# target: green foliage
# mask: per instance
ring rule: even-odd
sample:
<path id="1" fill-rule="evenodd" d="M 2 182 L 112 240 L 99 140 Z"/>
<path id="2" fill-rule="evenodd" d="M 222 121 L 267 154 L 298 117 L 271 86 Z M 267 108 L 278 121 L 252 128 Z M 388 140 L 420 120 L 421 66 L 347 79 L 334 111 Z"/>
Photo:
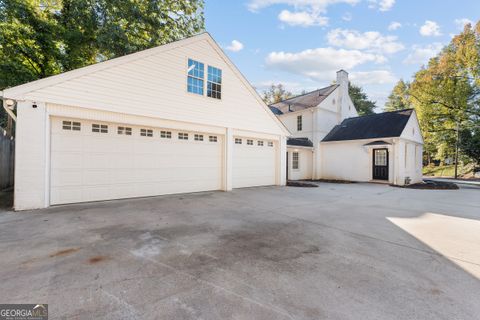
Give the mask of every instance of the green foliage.
<path id="1" fill-rule="evenodd" d="M 468 129 L 461 131 L 460 136 L 460 147 L 463 153 L 469 157 L 473 160 L 478 164 L 480 164 L 480 127 L 477 127 L 472 130 Z"/>
<path id="2" fill-rule="evenodd" d="M 170 42 L 196 34 L 204 30 L 203 0 L 30 0 L 0 0 L 0 89 L 16 85 L 105 60 Z"/>
<path id="3" fill-rule="evenodd" d="M 268 105 L 282 101 L 289 98 L 293 97 L 292 93 L 286 90 L 282 84 L 272 84 L 268 89 L 263 91 L 262 98 L 264 102 Z"/>
<path id="4" fill-rule="evenodd" d="M 429 161 L 433 159 L 443 160 L 454 155 L 457 137 L 457 127 L 461 130 L 468 128 L 474 128 L 480 126 L 480 22 L 474 27 L 467 25 L 461 33 L 453 38 L 449 44 L 435 57 L 431 59 L 427 65 L 422 67 L 414 76 L 413 80 L 410 84 L 399 81 L 394 88 L 386 105 L 387 110 L 403 109 L 412 107 L 416 109 L 425 143 L 424 147 L 425 157 Z M 461 151 L 467 154 L 468 147 L 464 145 Z M 469 137 L 465 134 L 465 140 Z"/>
<path id="5" fill-rule="evenodd" d="M 349 94 L 356 109 L 359 115 L 366 115 L 375 113 L 374 110 L 377 106 L 375 101 L 369 100 L 367 94 L 363 92 L 363 89 L 359 86 L 355 85 L 351 83 L 349 85 Z"/>
<path id="6" fill-rule="evenodd" d="M 385 105 L 385 111 L 391 111 L 407 109 L 411 108 L 411 105 L 409 101 L 409 94 L 408 92 L 409 88 L 409 84 L 404 82 L 401 78 L 397 83 L 393 89 L 391 94 L 389 96 L 387 101 Z"/>

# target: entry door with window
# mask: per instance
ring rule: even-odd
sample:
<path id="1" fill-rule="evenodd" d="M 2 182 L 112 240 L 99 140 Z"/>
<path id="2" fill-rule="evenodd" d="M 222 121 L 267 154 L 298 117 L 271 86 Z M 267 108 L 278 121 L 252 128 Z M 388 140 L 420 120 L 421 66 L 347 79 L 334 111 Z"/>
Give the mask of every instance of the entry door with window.
<path id="1" fill-rule="evenodd" d="M 389 169 L 388 162 L 388 150 L 386 149 L 374 149 L 373 152 L 373 179 L 376 180 L 388 180 L 388 173 Z"/>

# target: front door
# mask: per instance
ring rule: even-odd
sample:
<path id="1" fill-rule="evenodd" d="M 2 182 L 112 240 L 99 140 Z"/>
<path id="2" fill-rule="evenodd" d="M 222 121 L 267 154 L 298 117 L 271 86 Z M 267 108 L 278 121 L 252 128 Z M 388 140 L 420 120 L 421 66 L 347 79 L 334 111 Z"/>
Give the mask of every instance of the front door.
<path id="1" fill-rule="evenodd" d="M 376 180 L 388 180 L 388 175 L 389 169 L 388 162 L 388 150 L 386 149 L 373 149 L 373 179 Z"/>

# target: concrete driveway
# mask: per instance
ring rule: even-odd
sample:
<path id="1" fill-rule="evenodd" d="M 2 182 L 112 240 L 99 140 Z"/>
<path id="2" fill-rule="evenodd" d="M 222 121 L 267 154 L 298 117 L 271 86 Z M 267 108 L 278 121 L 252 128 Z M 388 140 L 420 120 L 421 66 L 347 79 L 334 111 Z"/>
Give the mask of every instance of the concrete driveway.
<path id="1" fill-rule="evenodd" d="M 0 212 L 0 303 L 49 303 L 50 319 L 332 319 L 478 319 L 480 312 L 480 188 L 441 191 L 411 190 L 372 184 L 324 184 L 317 188 L 271 187 L 236 190 L 230 193 L 214 192 L 66 206 L 22 213 Z"/>

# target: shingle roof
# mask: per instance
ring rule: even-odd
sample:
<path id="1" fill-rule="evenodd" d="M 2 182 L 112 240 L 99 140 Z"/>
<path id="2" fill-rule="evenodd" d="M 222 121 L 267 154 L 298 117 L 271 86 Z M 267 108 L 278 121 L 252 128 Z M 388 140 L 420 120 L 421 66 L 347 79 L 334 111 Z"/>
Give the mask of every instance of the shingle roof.
<path id="1" fill-rule="evenodd" d="M 289 138 L 287 141 L 287 145 L 296 146 L 302 146 L 309 147 L 313 147 L 313 143 L 307 138 Z"/>
<path id="2" fill-rule="evenodd" d="M 324 142 L 333 141 L 355 140 L 362 139 L 372 139 L 392 137 L 397 137 L 401 135 L 414 109 L 403 110 L 376 114 L 345 119 L 341 124 L 334 127 L 322 141 Z"/>
<path id="3" fill-rule="evenodd" d="M 339 85 L 335 84 L 330 86 L 320 89 L 301 95 L 278 102 L 271 105 L 270 104 L 270 108 L 274 114 L 280 115 L 280 114 L 302 110 L 318 106 L 321 102 L 333 92 Z"/>

